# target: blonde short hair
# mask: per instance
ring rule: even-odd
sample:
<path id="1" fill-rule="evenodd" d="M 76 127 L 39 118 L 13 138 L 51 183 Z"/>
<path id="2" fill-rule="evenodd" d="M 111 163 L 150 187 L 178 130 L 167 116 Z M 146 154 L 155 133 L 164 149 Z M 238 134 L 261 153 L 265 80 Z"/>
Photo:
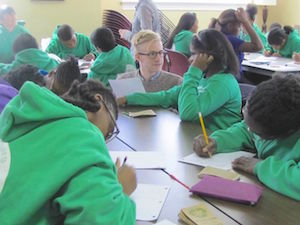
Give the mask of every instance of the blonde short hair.
<path id="1" fill-rule="evenodd" d="M 142 45 L 146 43 L 149 43 L 155 41 L 161 41 L 160 35 L 150 30 L 142 30 L 133 36 L 132 40 L 132 44 L 136 50 Z"/>

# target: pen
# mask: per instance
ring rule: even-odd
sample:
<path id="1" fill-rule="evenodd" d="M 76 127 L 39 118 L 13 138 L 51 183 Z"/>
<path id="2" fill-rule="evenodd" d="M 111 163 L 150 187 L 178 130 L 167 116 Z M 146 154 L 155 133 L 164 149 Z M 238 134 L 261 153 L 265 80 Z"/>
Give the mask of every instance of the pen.
<path id="1" fill-rule="evenodd" d="M 206 144 L 209 145 L 209 142 L 205 127 L 203 119 L 202 114 L 203 113 L 199 112 L 199 116 L 200 122 L 202 129 Z M 212 157 L 211 153 L 208 151 L 209 158 L 210 157 Z"/>
<path id="2" fill-rule="evenodd" d="M 169 174 L 169 177 L 177 182 L 187 189 L 190 190 L 190 187 L 189 187 L 185 184 L 182 182 L 177 178 L 173 175 L 167 172 L 166 170 L 162 169 L 162 171 L 164 171 L 168 176 Z"/>
<path id="3" fill-rule="evenodd" d="M 127 156 L 124 157 L 126 158 L 124 158 L 122 166 L 125 165 L 125 164 L 127 160 Z"/>

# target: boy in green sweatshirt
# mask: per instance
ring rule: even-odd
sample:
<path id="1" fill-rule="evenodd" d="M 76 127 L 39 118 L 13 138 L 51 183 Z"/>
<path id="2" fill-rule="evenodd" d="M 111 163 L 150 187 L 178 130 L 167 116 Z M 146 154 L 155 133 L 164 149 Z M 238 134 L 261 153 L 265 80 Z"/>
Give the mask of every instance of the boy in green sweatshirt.
<path id="1" fill-rule="evenodd" d="M 58 66 L 59 62 L 52 58 L 50 58 L 48 54 L 38 49 L 38 45 L 34 37 L 29 34 L 25 33 L 20 35 L 19 34 L 18 38 L 14 41 L 13 47 L 13 50 L 16 56 L 14 61 L 10 64 L 6 64 L 0 63 L 0 76 L 5 74 L 9 72 L 14 69 L 18 68 L 22 65 L 26 64 L 33 65 L 39 68 L 48 72 L 49 72 L 54 69 Z"/>
<path id="2" fill-rule="evenodd" d="M 184 76 L 182 85 L 174 87 L 166 91 L 162 91 L 153 93 L 135 93 L 126 97 L 122 97 L 117 100 L 119 105 L 136 105 L 153 106 L 158 105 L 164 108 L 178 106 L 179 115 L 182 120 L 199 122 L 199 118 L 198 113 L 201 112 L 204 117 L 205 123 L 210 131 L 214 131 L 220 129 L 225 129 L 229 127 L 233 124 L 241 120 L 241 95 L 238 83 L 234 75 L 239 74 L 238 62 L 231 45 L 223 34 L 213 29 L 208 29 L 199 32 L 192 40 L 192 49 L 195 53 L 192 64 L 188 71 Z"/>
<path id="3" fill-rule="evenodd" d="M 63 59 L 70 57 L 68 56 L 73 56 L 78 58 L 82 58 L 88 61 L 94 60 L 98 54 L 95 48 L 88 37 L 82 34 L 75 32 L 70 25 L 64 24 L 65 25 L 58 26 L 54 32 L 53 36 L 46 50 L 46 52 L 54 54 L 58 56 Z"/>
<path id="4" fill-rule="evenodd" d="M 294 75 L 275 76 L 272 80 L 266 81 L 260 84 L 252 93 L 243 110 L 244 117 L 244 121 L 236 124 L 226 130 L 213 132 L 210 138 L 210 144 L 206 146 L 204 138 L 202 134 L 194 139 L 194 150 L 200 156 L 207 157 L 209 152 L 213 154 L 217 153 L 238 151 L 244 148 L 249 148 L 256 149 L 258 158 L 253 158 L 241 157 L 232 162 L 233 168 L 242 170 L 257 176 L 259 180 L 267 186 L 276 191 L 297 200 L 300 200 L 300 189 L 299 184 L 300 172 L 299 168 L 300 154 L 300 121 L 299 117 L 300 111 L 300 103 L 299 99 L 300 91 L 300 78 Z"/>
<path id="5" fill-rule="evenodd" d="M 2 113 L 0 119 L 0 168 L 0 217 L 1 225 L 13 225 L 20 224 L 27 225 L 76 224 L 80 225 L 93 224 L 131 225 L 135 224 L 135 204 L 128 196 L 133 192 L 136 186 L 135 172 L 131 167 L 123 166 L 117 170 L 109 155 L 105 142 L 115 134 L 115 120 L 117 116 L 117 107 L 113 96 L 110 91 L 103 87 L 99 82 L 90 80 L 83 83 L 75 82 L 68 93 L 63 96 L 64 100 L 45 88 L 40 87 L 30 82 L 25 83 L 19 93 L 7 106 Z"/>
<path id="6" fill-rule="evenodd" d="M 9 6 L 5 5 L 2 5 L 0 9 L 0 63 L 10 63 L 12 62 L 14 58 L 14 54 L 13 49 L 12 47 L 15 40 L 19 35 L 24 33 L 28 33 L 28 32 L 24 27 L 17 24 L 16 15 L 16 14 L 13 8 Z"/>
<path id="7" fill-rule="evenodd" d="M 91 34 L 91 38 L 92 42 L 96 48 L 100 53 L 93 65 L 92 65 L 90 73 L 88 74 L 88 78 L 99 79 L 104 85 L 109 86 L 108 80 L 112 79 L 116 79 L 117 74 L 126 72 L 127 67 L 132 67 L 132 69 L 135 69 L 135 63 L 132 56 L 130 52 L 126 47 L 116 44 L 114 36 L 112 32 L 109 28 L 102 27 L 97 29 Z"/>

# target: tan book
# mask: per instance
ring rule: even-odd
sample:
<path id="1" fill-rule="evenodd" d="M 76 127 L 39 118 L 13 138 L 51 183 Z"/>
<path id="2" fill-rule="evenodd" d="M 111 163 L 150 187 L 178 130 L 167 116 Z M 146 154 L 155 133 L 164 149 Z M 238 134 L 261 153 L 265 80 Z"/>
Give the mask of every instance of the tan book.
<path id="1" fill-rule="evenodd" d="M 206 167 L 198 173 L 198 177 L 201 178 L 203 178 L 203 176 L 208 175 L 215 176 L 231 180 L 238 180 L 240 179 L 240 175 L 237 173 L 233 171 L 221 169 L 213 167 L 208 166 Z"/>

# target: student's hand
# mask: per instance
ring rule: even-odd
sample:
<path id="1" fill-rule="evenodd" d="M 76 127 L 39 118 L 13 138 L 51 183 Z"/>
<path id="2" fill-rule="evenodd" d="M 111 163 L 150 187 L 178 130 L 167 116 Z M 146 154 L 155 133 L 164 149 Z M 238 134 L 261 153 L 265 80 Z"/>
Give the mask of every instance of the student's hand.
<path id="1" fill-rule="evenodd" d="M 191 65 L 197 67 L 203 71 L 207 68 L 209 64 L 213 61 L 214 57 L 210 55 L 203 53 L 199 53 L 201 54 L 195 54 L 193 57 L 193 61 Z"/>
<path id="2" fill-rule="evenodd" d="M 216 142 L 215 140 L 209 137 L 208 136 L 209 144 L 207 145 L 205 140 L 204 135 L 200 134 L 200 135 L 194 138 L 193 145 L 193 149 L 196 154 L 201 157 L 208 157 L 212 155 L 216 152 L 217 147 Z"/>
<path id="3" fill-rule="evenodd" d="M 119 34 L 122 39 L 126 39 L 126 36 L 128 32 L 131 32 L 129 30 L 123 29 L 119 29 Z"/>
<path id="4" fill-rule="evenodd" d="M 125 106 L 127 104 L 127 100 L 125 96 L 123 97 L 121 97 L 117 98 L 117 105 L 120 106 Z"/>
<path id="5" fill-rule="evenodd" d="M 85 55 L 83 59 L 87 61 L 91 61 L 95 59 L 95 55 L 91 53 L 90 53 L 86 55 Z"/>
<path id="6" fill-rule="evenodd" d="M 232 162 L 232 166 L 234 169 L 238 169 L 246 172 L 252 174 L 254 174 L 254 168 L 259 161 L 261 161 L 260 159 L 249 157 L 241 157 L 236 159 Z"/>
<path id="7" fill-rule="evenodd" d="M 293 60 L 297 63 L 300 63 L 300 54 L 295 52 L 294 51 L 293 57 L 292 55 Z"/>
<path id="8" fill-rule="evenodd" d="M 278 53 L 273 53 L 272 56 L 276 57 L 280 57 L 282 56 Z"/>
<path id="9" fill-rule="evenodd" d="M 265 52 L 264 50 L 264 56 L 268 57 L 272 56 L 272 51 L 270 51 L 266 50 Z"/>
<path id="10" fill-rule="evenodd" d="M 118 168 L 118 166 L 117 165 L 118 171 L 118 179 L 123 188 L 123 192 L 129 196 L 130 195 L 133 193 L 137 186 L 137 182 L 136 173 L 133 167 L 131 167 L 125 164 L 126 165 L 123 165 Z"/>
<path id="11" fill-rule="evenodd" d="M 238 8 L 235 13 L 236 17 L 238 20 L 239 21 L 243 24 L 246 22 L 249 22 L 247 14 L 243 8 Z"/>

